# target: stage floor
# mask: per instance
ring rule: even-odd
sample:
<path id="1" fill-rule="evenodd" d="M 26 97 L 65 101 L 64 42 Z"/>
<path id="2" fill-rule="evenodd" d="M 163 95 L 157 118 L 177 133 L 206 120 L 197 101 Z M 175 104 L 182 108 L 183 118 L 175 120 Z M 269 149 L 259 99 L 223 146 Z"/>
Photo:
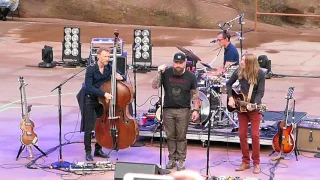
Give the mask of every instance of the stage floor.
<path id="1" fill-rule="evenodd" d="M 260 145 L 272 145 L 272 139 L 277 131 L 277 122 L 285 119 L 285 115 L 283 111 L 268 111 L 263 113 L 263 119 L 261 124 L 260 135 Z M 219 125 L 214 120 L 213 123 L 214 125 L 212 126 L 210 134 L 210 141 L 217 141 L 226 142 L 239 143 L 240 141 L 239 137 L 237 132 L 232 132 L 233 128 L 230 120 L 224 119 L 226 121 L 222 122 L 226 125 Z M 205 147 L 208 138 L 208 128 L 203 126 L 195 125 L 189 125 L 187 136 L 187 139 L 194 140 L 198 140 L 202 142 Z M 155 129 L 157 127 L 152 120 L 147 122 L 148 126 L 140 126 L 140 136 L 149 137 L 160 137 L 160 133 L 159 128 Z M 295 123 L 299 123 L 307 116 L 307 112 L 295 112 L 294 117 L 295 115 Z M 293 114 L 289 112 L 288 118 L 288 122 L 292 122 L 292 118 Z M 247 140 L 251 144 L 250 132 Z M 165 134 L 163 131 L 163 135 L 165 138 Z"/>
<path id="2" fill-rule="evenodd" d="M 52 163 L 59 161 L 59 133 L 58 92 L 51 90 L 84 68 L 64 68 L 60 66 L 53 68 L 38 68 L 38 64 L 41 60 L 41 50 L 45 44 L 54 48 L 54 61 L 61 61 L 61 41 L 63 28 L 67 25 L 81 25 L 82 57 L 89 57 L 90 40 L 95 37 L 112 37 L 114 29 L 119 29 L 126 37 L 125 52 L 128 52 L 129 65 L 131 61 L 132 45 L 129 40 L 135 27 L 131 26 L 69 21 L 58 19 L 31 19 L 20 18 L 19 20 L 1 22 L 0 30 L 1 36 L 0 41 L 1 65 L 0 70 L 1 88 L 0 111 L 0 169 L 1 179 L 8 179 L 23 180 L 27 179 L 40 180 L 75 179 L 87 180 L 92 179 L 99 180 L 114 179 L 114 171 L 88 173 L 80 175 L 57 170 L 47 169 Z M 319 76 L 319 42 L 308 42 L 307 38 L 314 40 L 317 33 L 302 33 L 293 34 L 285 29 L 283 34 L 268 32 L 246 33 L 247 42 L 258 42 L 254 47 L 251 45 L 246 47 L 246 51 L 252 51 L 259 55 L 266 54 L 272 61 L 272 71 L 276 73 L 302 76 L 306 75 Z M 153 46 L 153 65 L 172 64 L 172 54 L 178 51 L 176 44 L 192 50 L 201 58 L 204 63 L 209 63 L 210 59 L 214 58 L 218 51 L 212 51 L 219 45 L 207 43 L 218 33 L 213 30 L 210 35 L 199 29 L 182 29 L 158 27 L 150 27 L 152 31 L 152 38 L 164 46 Z M 252 173 L 252 169 L 241 172 L 233 171 L 241 162 L 241 151 L 235 134 L 230 137 L 220 136 L 213 134 L 217 139 L 210 145 L 209 168 L 211 176 L 254 177 L 264 180 L 268 180 L 274 162 L 270 162 L 272 149 L 271 145 L 261 145 L 261 163 L 262 173 L 256 175 Z M 293 78 L 285 77 L 283 78 L 274 78 L 266 80 L 266 88 L 263 100 L 270 110 L 283 110 L 285 106 L 285 97 L 289 86 L 295 86 L 296 111 L 307 112 L 309 118 L 319 117 L 319 109 L 317 105 L 319 101 L 319 79 L 299 77 Z M 84 72 L 70 80 L 62 86 L 62 143 L 68 143 L 61 148 L 63 161 L 74 162 L 85 162 L 85 155 L 83 141 L 83 133 L 79 133 L 80 115 L 76 96 L 84 80 Z M 28 169 L 24 166 L 30 162 L 27 151 L 23 151 L 19 160 L 15 160 L 20 144 L 20 134 L 21 110 L 19 84 L 17 80 L 20 76 L 24 76 L 27 85 L 26 90 L 28 103 L 33 105 L 30 117 L 35 123 L 35 131 L 39 138 L 38 146 L 49 155 L 38 159 L 34 165 L 35 169 Z M 313 153 L 302 152 L 298 161 L 290 154 L 282 161 L 275 170 L 275 180 L 290 180 L 313 179 L 318 179 L 319 159 L 313 158 Z M 121 161 L 144 163 L 160 164 L 160 158 L 159 141 L 150 137 L 142 137 L 146 146 L 140 147 L 132 147 L 112 153 L 108 160 L 114 163 Z M 159 92 L 151 87 L 152 77 L 156 76 L 156 71 L 136 74 L 136 84 L 134 78 L 132 70 L 128 70 L 129 83 L 136 86 L 136 96 L 139 112 L 146 112 L 159 98 Z M 188 150 L 186 162 L 186 168 L 206 175 L 207 149 L 203 147 L 200 138 L 195 134 L 195 140 L 189 139 L 188 144 Z M 269 126 L 277 122 L 273 119 L 282 120 L 284 116 L 280 113 L 276 113 L 270 118 L 264 117 Z M 285 39 L 280 39 L 273 42 L 260 39 L 273 36 L 278 37 L 285 35 Z M 167 162 L 168 151 L 164 143 L 162 158 L 163 165 Z M 221 53 L 213 65 L 217 69 L 224 62 Z M 95 157 L 95 161 L 107 161 L 104 159 Z M 206 131 L 203 131 L 202 139 L 206 139 Z M 33 148 L 37 157 L 41 154 Z M 269 144 L 268 140 L 263 140 L 263 144 Z M 213 129 L 216 134 L 217 129 Z M 103 150 L 108 152 L 108 148 Z"/>

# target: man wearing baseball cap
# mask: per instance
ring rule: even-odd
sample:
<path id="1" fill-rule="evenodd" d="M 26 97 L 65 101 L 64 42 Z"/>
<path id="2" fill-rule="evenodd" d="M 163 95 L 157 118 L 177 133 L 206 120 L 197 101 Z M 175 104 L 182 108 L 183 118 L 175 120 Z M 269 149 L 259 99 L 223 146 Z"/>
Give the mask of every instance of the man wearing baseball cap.
<path id="1" fill-rule="evenodd" d="M 194 105 L 194 109 L 192 109 L 191 119 L 196 121 L 199 117 L 199 108 L 200 104 L 199 97 L 199 89 L 198 91 L 196 76 L 191 72 L 186 69 L 186 56 L 183 52 L 178 52 L 174 54 L 172 67 L 167 67 L 165 64 L 158 67 L 158 72 L 157 76 L 153 79 L 152 86 L 155 89 L 160 88 L 162 85 L 164 89 L 164 97 L 162 106 L 163 108 L 163 123 L 165 131 L 167 137 L 169 156 L 169 161 L 165 168 L 170 169 L 176 166 L 178 171 L 185 169 L 185 163 L 187 148 L 187 141 L 186 136 L 188 128 L 190 118 L 191 100 Z"/>

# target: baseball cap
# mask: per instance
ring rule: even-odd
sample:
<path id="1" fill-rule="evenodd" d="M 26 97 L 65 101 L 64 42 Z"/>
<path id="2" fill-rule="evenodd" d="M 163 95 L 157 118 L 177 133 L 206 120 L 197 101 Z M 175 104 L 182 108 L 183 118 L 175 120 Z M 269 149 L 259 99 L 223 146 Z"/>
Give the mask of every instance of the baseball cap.
<path id="1" fill-rule="evenodd" d="M 183 62 L 187 59 L 186 58 L 185 54 L 181 52 L 178 52 L 174 54 L 174 56 L 173 61 L 178 62 Z"/>

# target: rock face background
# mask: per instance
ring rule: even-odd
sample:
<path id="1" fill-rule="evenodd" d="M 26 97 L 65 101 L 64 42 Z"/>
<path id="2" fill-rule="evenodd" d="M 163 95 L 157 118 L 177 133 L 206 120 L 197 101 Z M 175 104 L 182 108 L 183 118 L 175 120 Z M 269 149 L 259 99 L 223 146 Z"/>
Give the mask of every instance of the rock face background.
<path id="1" fill-rule="evenodd" d="M 22 17 L 33 18 L 57 18 L 75 20 L 121 24 L 149 25 L 178 27 L 201 28 L 210 28 L 208 29 L 218 28 L 218 23 L 227 21 L 237 17 L 238 14 L 245 13 L 245 19 L 248 21 L 254 21 L 255 4 L 255 0 L 163 0 L 117 0 L 115 1 L 107 0 L 24 0 L 20 4 L 20 10 Z M 306 14 L 316 14 L 320 15 L 320 0 L 259 0 L 258 6 L 260 12 L 296 13 Z M 303 17 L 263 16 L 259 16 L 259 22 L 263 22 L 276 25 L 283 26 L 309 27 L 316 28 L 320 27 L 320 18 Z"/>

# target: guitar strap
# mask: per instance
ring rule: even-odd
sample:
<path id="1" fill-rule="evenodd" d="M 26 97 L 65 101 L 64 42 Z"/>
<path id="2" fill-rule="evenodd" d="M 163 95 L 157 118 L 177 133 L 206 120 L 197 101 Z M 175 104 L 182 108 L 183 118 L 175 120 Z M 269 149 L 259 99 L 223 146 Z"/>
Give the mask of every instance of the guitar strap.
<path id="1" fill-rule="evenodd" d="M 247 100 L 248 98 L 248 103 L 250 103 L 251 98 L 254 85 L 252 84 L 250 84 L 249 93 L 248 92 L 248 97 Z"/>

